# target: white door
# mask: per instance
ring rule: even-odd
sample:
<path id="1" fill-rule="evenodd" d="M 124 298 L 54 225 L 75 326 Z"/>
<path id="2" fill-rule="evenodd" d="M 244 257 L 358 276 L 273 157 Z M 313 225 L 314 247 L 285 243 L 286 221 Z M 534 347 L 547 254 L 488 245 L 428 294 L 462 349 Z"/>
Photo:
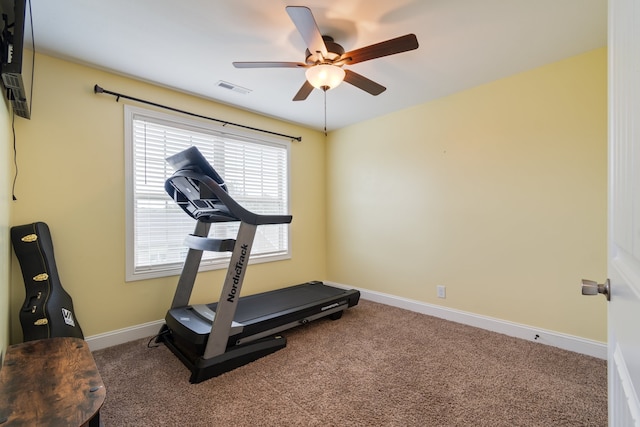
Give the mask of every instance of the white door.
<path id="1" fill-rule="evenodd" d="M 640 426 L 640 406 L 638 398 L 640 391 L 640 3 L 636 0 L 609 0 L 609 220 L 609 275 L 611 283 L 611 298 L 608 309 L 609 425 L 613 427 Z"/>

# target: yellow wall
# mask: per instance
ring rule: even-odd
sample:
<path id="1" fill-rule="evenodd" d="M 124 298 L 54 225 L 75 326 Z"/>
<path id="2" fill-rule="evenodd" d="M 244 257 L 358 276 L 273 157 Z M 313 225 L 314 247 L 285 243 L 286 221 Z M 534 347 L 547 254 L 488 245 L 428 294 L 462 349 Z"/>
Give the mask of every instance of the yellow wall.
<path id="1" fill-rule="evenodd" d="M 322 133 L 250 113 L 43 55 L 36 55 L 32 120 L 16 120 L 17 144 L 20 173 L 16 189 L 18 200 L 12 206 L 12 226 L 44 220 L 51 228 L 56 261 L 62 284 L 73 299 L 76 315 L 86 337 L 163 318 L 173 298 L 177 277 L 125 283 L 125 201 L 123 103 L 108 95 L 93 94 L 94 83 L 106 89 L 197 113 L 304 138 L 302 143 L 292 143 L 290 209 L 294 219 L 291 226 L 292 244 L 292 260 L 254 265 L 247 271 L 243 293 L 248 294 L 325 277 L 325 230 L 324 137 Z M 19 342 L 22 336 L 17 311 L 24 299 L 24 285 L 17 259 L 12 255 L 11 302 L 12 342 Z M 224 277 L 224 270 L 199 274 L 192 302 L 201 303 L 217 300 Z"/>
<path id="2" fill-rule="evenodd" d="M 606 49 L 599 49 L 412 108 L 330 133 L 327 151 L 327 245 L 328 280 L 600 341 L 606 341 L 606 301 L 602 298 L 589 298 L 579 295 L 581 278 L 606 279 L 606 188 L 607 148 Z M 436 285 L 446 285 L 446 299 L 436 298 Z"/>
<path id="3" fill-rule="evenodd" d="M 37 55 L 32 121 L 16 119 L 19 168 L 16 203 L 0 205 L 0 221 L 17 225 L 43 220 L 51 227 L 61 281 L 74 300 L 76 313 L 86 337 L 164 318 L 177 277 L 125 283 L 123 102 L 117 103 L 112 96 L 93 94 L 93 85 L 194 112 L 303 137 L 303 144 L 293 143 L 291 157 L 292 260 L 255 265 L 247 272 L 245 292 L 251 293 L 314 279 L 324 279 L 605 342 L 605 299 L 580 297 L 580 278 L 606 278 L 606 51 L 597 50 L 429 103 L 330 133 L 326 144 L 322 133 L 43 55 Z M 24 298 L 24 287 L 17 259 L 8 253 L 0 261 L 11 264 L 11 342 L 22 339 L 17 312 Z M 192 302 L 207 302 L 217 298 L 224 271 L 200 274 Z M 9 135 L 8 114 L 0 114 L 0 135 Z M 435 285 L 447 285 L 447 299 L 436 299 Z M 7 194 L 9 184 L 0 185 Z M 2 152 L 10 153 L 9 143 Z"/>
<path id="4" fill-rule="evenodd" d="M 6 348 L 10 342 L 9 315 L 10 311 L 10 299 L 9 295 L 11 244 L 9 231 L 10 225 L 10 212 L 12 200 L 11 189 L 14 171 L 12 159 L 12 145 L 11 120 L 7 102 L 0 102 L 0 206 L 0 314 L 0 355 L 3 355 Z"/>

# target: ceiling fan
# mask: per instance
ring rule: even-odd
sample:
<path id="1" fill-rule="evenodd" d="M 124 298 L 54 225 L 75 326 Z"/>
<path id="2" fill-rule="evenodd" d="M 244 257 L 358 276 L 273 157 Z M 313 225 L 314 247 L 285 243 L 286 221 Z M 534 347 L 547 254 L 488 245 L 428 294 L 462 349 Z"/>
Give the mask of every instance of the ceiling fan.
<path id="1" fill-rule="evenodd" d="M 343 68 L 344 65 L 351 65 L 377 58 L 417 49 L 419 45 L 415 34 L 409 34 L 347 52 L 329 36 L 321 34 L 311 11 L 308 7 L 300 6 L 287 6 L 286 10 L 302 37 L 307 47 L 305 62 L 232 62 L 236 68 L 306 68 L 305 74 L 307 79 L 292 100 L 297 101 L 305 100 L 315 87 L 325 92 L 345 81 L 375 96 L 385 91 L 385 87 L 353 71 Z"/>

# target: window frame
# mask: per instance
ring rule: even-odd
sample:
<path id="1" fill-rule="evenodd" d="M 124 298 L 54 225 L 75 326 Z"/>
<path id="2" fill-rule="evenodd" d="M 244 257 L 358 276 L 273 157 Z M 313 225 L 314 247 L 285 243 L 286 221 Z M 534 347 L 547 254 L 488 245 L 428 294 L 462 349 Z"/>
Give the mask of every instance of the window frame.
<path id="1" fill-rule="evenodd" d="M 125 174 L 125 254 L 126 262 L 125 281 L 127 282 L 179 275 L 182 271 L 183 261 L 147 267 L 145 270 L 136 267 L 135 228 L 135 160 L 134 121 L 138 118 L 145 118 L 165 126 L 187 129 L 220 135 L 228 135 L 233 138 L 260 145 L 274 146 L 285 150 L 286 180 L 285 186 L 287 210 L 290 210 L 291 203 L 290 196 L 291 171 L 290 164 L 290 141 L 239 129 L 230 129 L 225 126 L 201 119 L 191 118 L 176 114 L 169 114 L 125 104 L 124 108 Z M 252 253 L 248 264 L 272 262 L 291 259 L 291 229 L 290 224 L 281 224 L 287 228 L 286 245 L 286 251 L 276 254 L 261 255 Z M 225 255 L 213 260 L 202 260 L 198 271 L 207 271 L 227 268 L 231 253 Z M 194 229 L 197 221 L 193 220 Z"/>

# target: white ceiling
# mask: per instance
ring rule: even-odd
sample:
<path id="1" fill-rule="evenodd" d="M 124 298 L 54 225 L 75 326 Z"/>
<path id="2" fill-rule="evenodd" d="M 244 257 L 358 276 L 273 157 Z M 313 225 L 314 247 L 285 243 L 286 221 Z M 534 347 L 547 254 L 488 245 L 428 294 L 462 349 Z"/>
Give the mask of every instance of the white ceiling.
<path id="1" fill-rule="evenodd" d="M 345 83 L 327 93 L 327 129 L 332 130 L 425 102 L 600 47 L 606 46 L 607 0 L 601 0 L 227 0 L 31 0 L 36 51 L 107 70 L 316 129 L 324 128 L 324 100 L 322 91 L 314 90 L 306 101 L 291 101 L 304 81 L 304 69 L 286 68 L 262 69 L 235 69 L 232 61 L 304 61 L 305 44 L 285 10 L 286 5 L 303 5 L 311 8 L 321 32 L 332 37 L 348 51 L 410 33 L 416 33 L 420 46 L 417 50 L 346 66 L 388 88 L 377 97 Z M 219 87 L 220 80 L 252 90 L 247 95 Z M 117 86 L 104 88 L 118 92 Z"/>

